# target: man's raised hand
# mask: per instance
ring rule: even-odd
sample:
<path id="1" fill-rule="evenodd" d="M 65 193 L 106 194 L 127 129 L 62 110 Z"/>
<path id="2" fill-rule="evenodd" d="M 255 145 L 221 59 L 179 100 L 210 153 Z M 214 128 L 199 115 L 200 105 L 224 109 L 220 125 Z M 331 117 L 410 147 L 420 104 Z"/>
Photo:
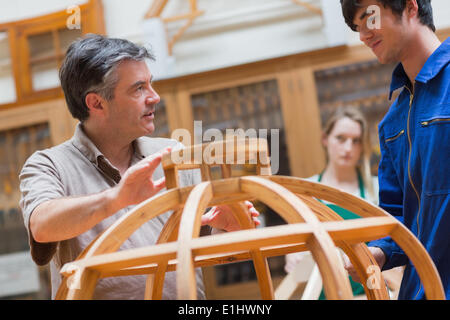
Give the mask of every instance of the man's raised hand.
<path id="1" fill-rule="evenodd" d="M 161 162 L 162 156 L 167 153 L 170 153 L 171 149 L 170 147 L 160 152 L 154 154 L 143 159 L 128 169 L 124 174 L 120 182 L 115 188 L 115 199 L 118 207 L 122 208 L 142 202 L 153 196 L 165 187 L 165 176 L 155 181 L 152 178 L 155 170 Z"/>

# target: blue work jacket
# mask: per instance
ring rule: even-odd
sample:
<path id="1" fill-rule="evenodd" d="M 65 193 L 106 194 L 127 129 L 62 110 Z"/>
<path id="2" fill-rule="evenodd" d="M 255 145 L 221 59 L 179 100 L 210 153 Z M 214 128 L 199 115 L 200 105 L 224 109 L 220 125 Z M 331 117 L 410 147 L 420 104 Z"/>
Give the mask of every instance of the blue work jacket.
<path id="1" fill-rule="evenodd" d="M 395 89 L 403 88 L 399 96 L 378 126 L 381 151 L 381 159 L 378 172 L 380 206 L 399 220 L 420 240 L 436 265 L 442 281 L 447 299 L 450 299 L 450 125 L 450 38 L 448 38 L 429 58 L 416 78 L 415 82 L 412 86 L 401 64 L 394 69 L 390 92 L 390 100 Z M 406 265 L 398 299 L 425 299 L 424 290 L 416 270 L 400 247 L 390 238 L 375 240 L 368 245 L 380 247 L 386 255 L 387 259 L 382 271 L 401 265 Z"/>

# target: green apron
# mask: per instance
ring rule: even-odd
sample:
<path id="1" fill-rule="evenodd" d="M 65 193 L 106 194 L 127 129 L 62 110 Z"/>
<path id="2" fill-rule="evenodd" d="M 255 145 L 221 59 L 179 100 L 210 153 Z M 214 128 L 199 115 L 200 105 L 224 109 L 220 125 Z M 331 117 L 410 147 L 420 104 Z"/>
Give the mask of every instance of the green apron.
<path id="1" fill-rule="evenodd" d="M 338 214 L 345 220 L 356 219 L 361 218 L 358 215 L 334 204 L 325 204 L 330 208 Z M 357 282 L 353 281 L 351 277 L 349 276 L 351 286 L 354 296 L 365 294 L 363 285 Z M 360 192 L 360 197 L 365 199 L 365 194 L 363 180 L 358 170 L 358 181 Z M 319 300 L 326 300 L 323 288 L 319 297 Z M 321 182 L 323 173 L 321 173 L 318 178 L 318 182 Z"/>

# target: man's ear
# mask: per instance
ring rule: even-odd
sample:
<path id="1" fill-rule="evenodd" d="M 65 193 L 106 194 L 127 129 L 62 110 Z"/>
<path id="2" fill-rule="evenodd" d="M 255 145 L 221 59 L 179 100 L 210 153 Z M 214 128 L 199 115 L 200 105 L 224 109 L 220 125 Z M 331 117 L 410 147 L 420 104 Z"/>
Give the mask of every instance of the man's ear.
<path id="1" fill-rule="evenodd" d="M 419 8 L 418 7 L 417 0 L 407 0 L 406 3 L 405 10 L 408 17 L 411 18 L 417 17 L 418 15 Z"/>
<path id="2" fill-rule="evenodd" d="M 85 100 L 86 105 L 88 108 L 90 113 L 95 112 L 103 111 L 104 107 L 103 104 L 103 100 L 100 95 L 96 94 L 98 93 L 91 92 L 86 95 Z"/>

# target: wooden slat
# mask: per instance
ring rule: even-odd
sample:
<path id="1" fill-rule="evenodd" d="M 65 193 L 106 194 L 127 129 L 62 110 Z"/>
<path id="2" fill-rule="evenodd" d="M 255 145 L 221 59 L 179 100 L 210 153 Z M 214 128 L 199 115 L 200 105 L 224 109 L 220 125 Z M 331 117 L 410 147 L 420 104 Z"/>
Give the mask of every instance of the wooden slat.
<path id="1" fill-rule="evenodd" d="M 334 239 L 336 245 L 340 247 L 347 255 L 349 257 L 357 272 L 365 289 L 367 297 L 372 300 L 389 300 L 389 295 L 385 285 L 380 285 L 379 288 L 368 288 L 367 283 L 368 276 L 367 271 L 369 267 L 376 265 L 376 261 L 364 243 L 351 244 L 346 241 L 341 241 Z M 341 221 L 343 220 L 337 213 L 321 202 L 308 196 L 302 195 L 297 195 L 311 208 L 318 217 L 320 221 Z M 311 286 L 308 282 L 307 289 L 309 290 Z M 380 283 L 384 283 L 381 275 Z M 313 277 L 316 277 L 315 273 Z M 310 280 L 314 282 L 314 279 Z"/>
<path id="2" fill-rule="evenodd" d="M 294 3 L 305 8 L 310 11 L 316 14 L 322 15 L 322 9 L 310 3 L 304 1 L 298 0 L 292 0 Z"/>
<path id="3" fill-rule="evenodd" d="M 150 273 L 147 272 L 148 276 L 146 281 L 145 296 L 145 300 L 158 300 L 162 299 L 163 289 L 165 276 L 165 272 L 167 272 L 169 266 L 168 261 L 164 261 L 157 265 L 155 271 Z M 176 241 L 178 234 L 179 223 L 181 219 L 182 209 L 177 209 L 179 210 L 174 211 L 170 217 L 167 221 L 160 233 L 159 237 L 156 244 L 168 243 L 166 242 Z"/>
<path id="4" fill-rule="evenodd" d="M 227 254 L 217 254 L 196 256 L 194 259 L 195 267 L 205 267 L 251 260 L 252 258 L 249 251 L 242 251 L 240 252 L 235 252 Z M 150 264 L 141 265 L 137 267 L 133 267 L 101 272 L 101 278 L 120 276 L 139 275 L 152 274 L 156 272 L 158 265 L 155 263 L 148 263 Z M 260 250 L 264 258 L 279 256 L 283 256 L 290 253 L 306 251 L 308 250 L 305 243 L 300 243 L 302 244 L 270 246 Z M 167 272 L 176 270 L 177 261 L 176 259 L 170 260 L 167 268 Z"/>
<path id="5" fill-rule="evenodd" d="M 217 163 L 217 165 L 226 164 L 241 164 L 237 162 L 253 163 L 256 164 L 258 161 L 270 164 L 267 140 L 256 138 L 239 138 L 229 140 L 200 144 L 186 147 L 185 149 L 176 150 L 164 155 L 161 162 L 164 169 L 172 168 L 177 166 L 178 170 L 183 169 L 190 169 L 204 165 Z M 201 163 L 197 163 L 196 155 L 201 155 Z"/>
<path id="6" fill-rule="evenodd" d="M 156 17 L 160 16 L 166 5 L 168 1 L 169 0 L 154 0 L 151 6 L 145 15 L 145 19 L 153 18 Z"/>
<path id="7" fill-rule="evenodd" d="M 177 295 L 178 299 L 196 299 L 197 295 L 196 288 L 197 288 L 193 255 L 191 249 L 191 244 L 194 238 L 199 237 L 201 224 L 201 216 L 204 212 L 213 195 L 213 191 L 210 182 L 202 182 L 194 188 L 186 202 L 181 219 L 177 244 L 178 244 L 177 257 L 179 262 L 177 268 L 177 277 L 176 281 L 177 285 Z"/>
<path id="8" fill-rule="evenodd" d="M 247 251 L 252 249 L 270 247 L 288 245 L 295 245 L 306 242 L 311 236 L 313 232 L 313 228 L 304 223 L 297 223 L 260 229 L 244 230 L 193 239 L 191 243 L 192 251 L 195 257 L 228 253 L 239 251 Z M 98 255 L 78 260 L 66 265 L 71 265 L 93 269 L 103 272 L 108 272 L 119 269 L 129 268 L 162 261 L 175 259 L 178 246 L 176 242 L 162 244 Z M 388 216 L 362 219 L 348 220 L 336 222 L 324 222 L 322 227 L 333 237 L 338 237 L 342 240 L 348 240 L 359 242 L 367 240 L 371 236 L 370 240 L 382 237 L 397 225 Z M 350 234 L 349 239 L 345 239 L 347 233 L 356 229 L 361 236 L 361 241 L 357 241 L 354 234 Z M 278 251 L 280 255 L 289 251 Z M 65 275 L 65 269 L 60 272 Z M 289 247 L 279 247 L 285 249 Z"/>
<path id="9" fill-rule="evenodd" d="M 76 278 L 68 278 L 66 283 L 71 281 L 69 280 L 73 280 L 72 286 L 68 285 L 69 287 L 66 298 L 68 300 L 83 300 L 92 299 L 96 283 L 99 277 L 99 273 L 97 271 L 89 269 L 84 270 L 80 270 L 76 271 L 80 276 L 78 280 L 76 273 L 72 276 Z"/>
<path id="10" fill-rule="evenodd" d="M 21 75 L 20 62 L 19 53 L 20 55 L 19 48 L 17 30 L 10 25 L 7 29 L 11 61 L 12 69 L 12 74 L 13 74 L 16 93 L 16 98 L 18 103 L 20 103 L 23 95 L 23 90 L 21 84 Z"/>
<path id="11" fill-rule="evenodd" d="M 268 176 L 263 178 L 265 178 L 280 184 L 296 194 L 303 194 L 330 202 L 342 207 L 362 217 L 380 216 L 381 217 L 386 216 L 386 212 L 380 208 L 363 199 L 354 196 L 350 194 L 328 186 L 318 183 L 305 180 L 300 178 L 281 176 Z"/>
<path id="12" fill-rule="evenodd" d="M 278 82 L 287 143 L 288 147 L 288 155 L 290 167 L 290 175 L 300 177 L 306 177 L 322 170 L 325 164 L 325 156 L 321 142 L 320 117 L 314 77 L 312 68 L 304 68 L 297 71 L 287 71 L 278 73 Z"/>
<path id="13" fill-rule="evenodd" d="M 81 287 L 91 288 L 90 283 L 99 277 L 114 274 L 140 272 L 144 270 L 156 272 L 161 276 L 175 265 L 190 271 L 181 273 L 190 275 L 188 279 L 189 285 L 184 287 L 183 297 L 195 298 L 195 276 L 193 272 L 195 266 L 229 262 L 224 257 L 232 260 L 257 257 L 256 263 L 261 272 L 264 283 L 260 283 L 264 297 L 272 297 L 269 279 L 264 260 L 269 253 L 273 255 L 285 253 L 289 250 L 298 251 L 304 250 L 305 242 L 317 262 L 323 278 L 326 294 L 329 299 L 352 298 L 346 274 L 342 275 L 343 268 L 341 261 L 329 252 L 334 249 L 333 240 L 345 250 L 356 267 L 362 279 L 367 279 L 364 268 L 376 261 L 361 242 L 380 238 L 389 235 L 405 250 L 417 268 L 428 297 L 439 299 L 444 298 L 442 286 L 439 276 L 432 261 L 417 239 L 396 220 L 383 211 L 351 195 L 345 200 L 363 208 L 362 212 L 369 218 L 342 221 L 320 222 L 309 208 L 286 187 L 308 196 L 303 198 L 313 203 L 310 197 L 319 194 L 334 198 L 328 194 L 347 196 L 335 189 L 296 178 L 280 177 L 243 177 L 203 183 L 196 187 L 174 189 L 145 203 L 149 207 L 156 208 L 158 213 L 169 209 L 162 204 L 169 202 L 174 208 L 181 207 L 186 201 L 186 216 L 183 231 L 184 236 L 173 242 L 119 252 L 101 254 L 101 252 L 111 252 L 117 249 L 123 239 L 134 231 L 133 223 L 141 224 L 150 219 L 157 213 L 142 215 L 146 206 L 139 206 L 113 228 L 114 232 L 106 231 L 107 236 L 101 236 L 81 255 L 81 259 L 64 266 L 62 273 L 69 276 L 72 269 L 90 270 Z M 281 214 L 291 224 L 260 229 L 244 230 L 211 236 L 195 238 L 199 230 L 200 216 L 207 205 L 220 198 L 226 202 L 227 197 L 241 195 L 262 200 Z M 367 297 L 375 299 L 386 299 L 385 291 L 369 291 L 366 287 Z M 330 212 L 325 211 L 321 219 L 334 219 Z M 71 296 L 79 294 L 69 289 L 66 295 Z M 155 283 L 162 284 L 164 278 L 160 277 Z M 201 192 L 192 192 L 195 188 Z M 303 220 L 307 223 L 295 223 Z M 313 209 L 320 210 L 320 205 Z M 83 293 L 86 297 L 91 293 Z M 288 245 L 296 248 L 283 247 Z"/>
<path id="14" fill-rule="evenodd" d="M 445 300 L 445 294 L 439 274 L 433 262 L 429 257 L 428 253 L 421 243 L 404 225 L 398 224 L 391 234 L 392 239 L 401 247 L 415 267 L 418 273 L 425 291 L 426 298 L 429 300 Z"/>
<path id="15" fill-rule="evenodd" d="M 125 240 L 144 223 L 157 216 L 178 206 L 180 197 L 179 192 L 176 188 L 141 203 L 119 219 L 102 234 L 88 250 L 87 253 L 83 253 L 87 257 L 108 252 L 115 252 Z M 152 210 L 148 210 L 146 206 L 150 202 Z"/>

